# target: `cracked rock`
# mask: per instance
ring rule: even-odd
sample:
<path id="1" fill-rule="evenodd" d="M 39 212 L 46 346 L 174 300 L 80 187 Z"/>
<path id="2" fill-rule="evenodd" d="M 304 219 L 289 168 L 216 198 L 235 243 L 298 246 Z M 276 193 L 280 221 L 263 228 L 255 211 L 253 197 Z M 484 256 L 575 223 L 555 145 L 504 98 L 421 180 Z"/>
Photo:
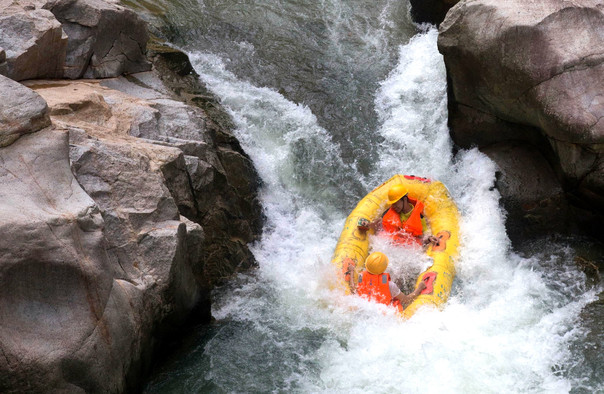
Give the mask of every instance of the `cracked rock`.
<path id="1" fill-rule="evenodd" d="M 69 39 L 67 49 L 64 72 L 64 77 L 73 79 L 82 78 L 104 78 L 150 70 L 150 65 L 145 56 L 148 37 L 145 23 L 132 11 L 118 5 L 99 0 L 51 0 L 44 7 L 52 12 L 61 24 Z"/>

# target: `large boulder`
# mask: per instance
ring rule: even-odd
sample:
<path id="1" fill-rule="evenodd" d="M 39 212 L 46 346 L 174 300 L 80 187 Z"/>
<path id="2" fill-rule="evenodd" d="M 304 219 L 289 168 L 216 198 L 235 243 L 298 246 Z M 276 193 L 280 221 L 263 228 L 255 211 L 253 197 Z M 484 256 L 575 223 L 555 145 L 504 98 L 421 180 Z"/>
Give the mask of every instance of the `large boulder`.
<path id="1" fill-rule="evenodd" d="M 220 127 L 202 110 L 171 98 L 166 92 L 166 86 L 152 73 L 139 73 L 126 78 L 107 79 L 102 81 L 56 82 L 32 81 L 27 84 L 43 96 L 49 104 L 54 122 L 59 126 L 84 130 L 87 135 L 105 143 L 116 140 L 129 147 L 124 150 L 153 152 L 153 167 L 157 167 L 162 175 L 174 208 L 173 216 L 180 214 L 203 227 L 204 233 L 199 261 L 192 268 L 200 285 L 209 292 L 214 284 L 222 282 L 238 270 L 253 266 L 254 259 L 247 245 L 259 238 L 262 220 L 258 196 L 258 176 L 251 161 L 245 154 L 229 131 Z M 85 187 L 98 204 L 103 206 L 92 191 Z M 158 190 L 150 190 L 152 196 L 161 195 Z M 139 188 L 148 181 L 143 177 Z M 202 313 L 209 316 L 209 308 Z M 78 178 L 83 175 L 76 171 Z"/>
<path id="2" fill-rule="evenodd" d="M 154 105 L 160 112 L 159 127 L 139 136 L 181 149 L 185 155 L 186 163 L 196 207 L 197 215 L 191 219 L 201 224 L 207 230 L 204 246 L 204 276 L 212 283 L 219 283 L 230 277 L 234 271 L 251 267 L 255 261 L 246 245 L 257 239 L 261 225 L 261 211 L 257 194 L 258 184 L 258 176 L 252 162 L 237 144 L 232 145 L 216 136 L 216 130 L 226 135 L 227 131 L 217 127 L 200 108 L 184 106 L 180 103 L 163 101 Z"/>
<path id="3" fill-rule="evenodd" d="M 0 344 L 4 356 L 0 362 L 0 392 L 87 392 L 91 393 L 128 392 L 138 389 L 141 379 L 149 368 L 154 345 L 186 320 L 199 299 L 199 291 L 191 265 L 199 263 L 204 236 L 200 226 L 180 217 L 177 205 L 166 184 L 163 167 L 185 168 L 183 153 L 175 148 L 143 143 L 118 133 L 129 118 L 113 111 L 100 94 L 82 89 L 82 97 L 78 97 L 71 86 L 53 97 L 51 85 L 70 85 L 52 82 L 38 88 L 51 99 L 51 113 L 56 125 L 70 130 L 55 130 L 50 128 L 23 136 L 0 151 L 0 269 Z M 71 92 L 72 106 L 60 98 Z"/>
<path id="4" fill-rule="evenodd" d="M 0 47 L 4 48 L 6 59 L 0 54 L 0 73 L 18 81 L 35 78 L 59 78 L 63 76 L 63 69 L 67 45 L 67 38 L 60 24 L 50 11 L 42 9 L 36 9 L 32 6 L 22 7 L 6 0 L 0 0 L 0 5 L 3 9 L 0 13 Z M 2 71 L 4 60 L 6 60 L 5 72 Z"/>
<path id="5" fill-rule="evenodd" d="M 132 11 L 118 5 L 114 0 L 0 0 L 0 73 L 18 81 L 29 79 L 52 78 L 104 78 L 149 70 L 151 66 L 146 57 L 146 46 L 148 39 L 146 24 Z"/>
<path id="6" fill-rule="evenodd" d="M 104 78 L 150 70 L 150 65 L 145 56 L 148 37 L 146 25 L 134 12 L 109 1 L 97 0 L 51 0 L 43 7 L 51 12 L 61 24 L 68 37 L 68 41 L 64 72 L 66 78 L 76 79 L 81 77 L 90 78 Z"/>
<path id="7" fill-rule="evenodd" d="M 185 243 L 187 224 L 191 230 L 194 226 L 181 220 L 177 206 L 167 187 L 162 168 L 182 159 L 182 153 L 176 149 L 156 146 L 128 140 L 94 138 L 81 129 L 73 128 L 70 132 L 70 157 L 73 171 L 78 181 L 91 198 L 97 203 L 106 223 L 105 232 L 109 247 L 116 255 L 126 279 L 151 285 L 148 289 L 157 296 L 187 300 L 183 303 L 166 302 L 153 306 L 157 308 L 164 307 L 181 308 L 185 311 L 190 310 L 194 301 L 196 288 L 188 261 L 187 249 L 196 247 Z M 167 287 L 168 295 L 157 292 L 163 287 Z"/>
<path id="8" fill-rule="evenodd" d="M 161 144 L 176 147 L 184 152 L 195 208 L 191 209 L 190 200 L 177 198 L 182 214 L 202 225 L 206 233 L 203 249 L 203 262 L 197 276 L 209 282 L 210 286 L 222 282 L 235 272 L 254 265 L 254 258 L 246 244 L 258 239 L 261 230 L 263 218 L 258 196 L 259 178 L 253 164 L 229 129 L 232 125 L 227 114 L 220 111 L 217 101 L 198 80 L 185 53 L 161 47 L 161 53 L 154 56 L 154 67 L 159 70 L 162 80 L 152 77 L 152 73 L 142 73 L 131 76 L 129 81 L 124 78 L 106 80 L 102 84 L 149 101 L 151 107 L 157 111 L 152 114 L 139 111 L 138 120 L 129 131 L 131 135 Z M 171 91 L 178 93 L 178 98 L 189 103 L 185 106 L 182 101 L 167 99 L 164 94 L 158 96 L 140 86 L 152 86 L 155 92 Z M 171 187 L 174 195 L 184 195 Z M 186 212 L 196 212 L 194 216 L 188 216 Z"/>
<path id="9" fill-rule="evenodd" d="M 0 307 L 0 392 L 69 392 L 110 393 L 138 391 L 159 343 L 195 314 L 194 322 L 209 321 L 212 286 L 255 261 L 246 244 L 258 238 L 261 221 L 257 192 L 258 178 L 251 162 L 227 128 L 196 106 L 185 105 L 182 101 L 209 103 L 207 92 L 193 74 L 176 70 L 181 88 L 168 87 L 155 73 L 145 72 L 125 78 L 75 82 L 32 80 L 20 84 L 0 75 L 0 89 L 6 97 L 0 103 Z M 146 30 L 136 15 L 114 4 L 96 0 L 0 0 L 1 15 L 45 15 L 54 30 L 58 18 L 69 37 L 66 67 L 57 74 L 44 74 L 44 66 L 27 76 L 35 79 L 41 76 L 105 77 L 149 69 L 145 54 Z M 10 74 L 15 61 L 20 59 L 3 43 L 0 49 L 0 73 Z M 44 41 L 34 40 L 27 53 L 44 53 Z M 211 113 L 220 113 L 216 100 L 211 98 Z M 179 96 L 192 86 L 198 93 Z M 62 65 L 65 55 L 57 54 L 56 63 Z M 228 115 L 220 114 L 220 122 L 228 123 Z"/>
<path id="10" fill-rule="evenodd" d="M 3 99 L 0 102 L 0 148 L 11 144 L 24 134 L 35 132 L 50 125 L 50 118 L 47 103 L 36 93 L 30 89 L 12 80 L 0 75 L 0 91 L 3 95 Z"/>
<path id="11" fill-rule="evenodd" d="M 110 386 L 96 377 L 103 376 L 100 369 L 94 369 L 92 374 L 79 377 L 87 392 L 130 391 L 139 385 L 141 377 L 149 368 L 153 346 L 173 327 L 177 327 L 184 322 L 197 301 L 198 291 L 192 271 L 191 257 L 198 255 L 196 243 L 200 242 L 199 226 L 180 219 L 177 207 L 166 186 L 161 170 L 163 165 L 177 159 L 182 154 L 174 149 L 168 150 L 124 140 L 97 139 L 76 128 L 70 130 L 70 156 L 74 173 L 79 183 L 98 205 L 105 221 L 104 233 L 108 250 L 115 260 L 116 268 L 115 279 L 123 282 L 122 287 L 127 287 L 129 306 L 120 304 L 115 317 L 130 316 L 131 324 L 122 335 L 130 337 L 125 346 L 101 354 L 103 362 L 116 363 L 113 359 L 117 355 L 122 359 L 119 370 L 103 365 L 112 375 L 114 386 Z M 97 365 L 89 353 L 81 355 L 80 365 Z"/>
<path id="12" fill-rule="evenodd" d="M 229 131 L 219 126 L 201 109 L 182 104 L 154 73 L 141 73 L 130 77 L 97 81 L 29 81 L 24 84 L 36 91 L 47 123 L 49 113 L 54 127 L 25 135 L 0 150 L 0 216 L 1 222 L 0 261 L 0 343 L 4 357 L 0 362 L 0 392 L 133 392 L 140 389 L 140 381 L 149 370 L 156 346 L 195 312 L 195 322 L 210 320 L 211 287 L 254 262 L 246 243 L 258 238 L 261 218 L 257 195 L 257 176 L 251 163 Z M 15 82 L 1 79 L 11 90 L 28 89 Z"/>
<path id="13" fill-rule="evenodd" d="M 103 232 L 104 222 L 95 203 L 80 187 L 71 174 L 68 157 L 68 132 L 48 129 L 23 137 L 10 146 L 0 149 L 0 251 L 0 320 L 0 344 L 3 356 L 0 361 L 0 392 L 43 392 L 48 391 L 83 392 L 88 391 L 74 380 L 89 376 L 92 368 L 98 368 L 94 379 L 110 391 L 116 391 L 115 372 L 129 362 L 122 358 L 122 348 L 132 346 L 132 319 L 130 315 L 122 316 L 123 310 L 116 309 L 116 304 L 130 305 L 114 279 L 118 271 L 107 253 Z M 81 366 L 82 353 L 96 362 Z M 96 358 L 101 353 L 112 353 L 112 357 Z M 82 376 L 76 376 L 74 366 Z"/>
<path id="14" fill-rule="evenodd" d="M 604 212 L 604 165 L 602 156 L 604 137 L 604 104 L 601 93 L 604 89 L 604 16 L 601 2 L 594 0 L 568 1 L 553 0 L 536 2 L 513 0 L 503 2 L 495 0 L 463 0 L 450 10 L 440 28 L 438 46 L 444 57 L 450 82 L 450 120 L 454 141 L 464 147 L 475 145 L 483 146 L 509 140 L 521 140 L 534 145 L 550 162 L 565 189 L 578 201 L 600 212 Z"/>

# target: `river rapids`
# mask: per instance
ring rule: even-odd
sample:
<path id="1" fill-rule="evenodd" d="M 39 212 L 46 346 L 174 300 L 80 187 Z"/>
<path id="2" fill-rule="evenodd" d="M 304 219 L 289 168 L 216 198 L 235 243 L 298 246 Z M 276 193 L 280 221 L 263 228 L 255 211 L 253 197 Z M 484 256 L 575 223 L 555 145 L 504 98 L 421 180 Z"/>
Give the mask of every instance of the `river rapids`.
<path id="1" fill-rule="evenodd" d="M 212 313 L 217 322 L 197 330 L 165 364 L 146 387 L 145 393 L 263 392 L 354 393 L 528 393 L 604 392 L 604 358 L 592 356 L 601 352 L 603 335 L 593 332 L 601 323 L 585 314 L 585 308 L 599 299 L 602 285 L 590 282 L 574 262 L 581 240 L 553 236 L 513 249 L 506 233 L 505 218 L 495 186 L 496 165 L 476 149 L 454 152 L 447 125 L 446 75 L 443 60 L 437 49 L 437 30 L 432 26 L 411 23 L 408 1 L 382 0 L 186 0 L 161 3 L 173 35 L 173 44 L 187 52 L 198 74 L 234 119 L 236 135 L 255 164 L 264 184 L 260 194 L 267 219 L 262 239 L 251 247 L 259 266 L 214 292 Z M 461 254 L 451 296 L 443 311 L 423 311 L 403 322 L 387 308 L 342 294 L 332 286 L 336 278 L 330 260 L 345 219 L 361 197 L 395 173 L 419 175 L 444 182 L 461 211 Z M 407 292 L 427 261 L 422 253 L 397 249 L 377 240 L 373 247 L 387 252 L 391 260 L 390 272 Z"/>

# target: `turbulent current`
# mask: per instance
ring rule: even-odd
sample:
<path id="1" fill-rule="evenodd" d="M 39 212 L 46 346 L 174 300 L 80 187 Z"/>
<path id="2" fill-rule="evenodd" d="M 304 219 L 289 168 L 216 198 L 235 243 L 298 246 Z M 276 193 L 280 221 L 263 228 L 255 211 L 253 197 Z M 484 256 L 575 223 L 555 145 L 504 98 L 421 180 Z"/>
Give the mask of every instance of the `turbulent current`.
<path id="1" fill-rule="evenodd" d="M 197 72 L 231 115 L 236 126 L 235 133 L 256 166 L 264 184 L 260 194 L 267 218 L 262 240 L 251 246 L 259 268 L 234 278 L 230 284 L 215 291 L 212 314 L 217 321 L 186 340 L 186 346 L 169 360 L 147 386 L 146 393 L 255 392 L 403 393 L 604 392 L 602 364 L 587 357 L 601 339 L 591 337 L 581 311 L 598 297 L 601 287 L 589 282 L 574 262 L 577 242 L 555 237 L 526 245 L 521 252 L 512 250 L 505 228 L 505 213 L 500 207 L 495 183 L 495 165 L 476 149 L 454 153 L 447 126 L 446 76 L 443 60 L 437 49 L 437 29 L 410 22 L 407 1 L 322 0 L 188 1 L 165 3 L 164 8 L 176 45 L 188 52 Z M 360 197 L 396 173 L 413 174 L 440 180 L 448 187 L 461 212 L 461 253 L 451 297 L 443 311 L 422 311 L 408 321 L 401 321 L 390 310 L 334 290 L 335 273 L 329 262 L 345 219 Z M 421 253 L 398 250 L 378 241 L 372 247 L 387 251 L 391 262 L 390 271 L 406 291 L 427 261 Z"/>

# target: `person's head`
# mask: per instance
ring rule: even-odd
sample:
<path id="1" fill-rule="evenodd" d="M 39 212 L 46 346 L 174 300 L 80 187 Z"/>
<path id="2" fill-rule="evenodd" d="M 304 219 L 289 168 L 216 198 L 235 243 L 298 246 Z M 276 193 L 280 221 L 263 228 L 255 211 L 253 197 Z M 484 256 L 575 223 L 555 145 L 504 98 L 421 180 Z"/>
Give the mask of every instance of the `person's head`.
<path id="1" fill-rule="evenodd" d="M 400 200 L 407 195 L 408 192 L 404 185 L 398 184 L 393 186 L 388 190 L 388 203 L 392 205 L 393 204 Z"/>
<path id="2" fill-rule="evenodd" d="M 365 266 L 367 271 L 372 274 L 376 275 L 380 275 L 385 271 L 388 266 L 388 257 L 384 253 L 380 252 L 374 252 L 368 256 L 365 261 Z"/>
<path id="3" fill-rule="evenodd" d="M 398 212 L 402 210 L 404 202 L 404 198 L 408 195 L 407 189 L 402 184 L 398 184 L 391 187 L 388 191 L 388 203 L 393 206 L 394 210 Z"/>

